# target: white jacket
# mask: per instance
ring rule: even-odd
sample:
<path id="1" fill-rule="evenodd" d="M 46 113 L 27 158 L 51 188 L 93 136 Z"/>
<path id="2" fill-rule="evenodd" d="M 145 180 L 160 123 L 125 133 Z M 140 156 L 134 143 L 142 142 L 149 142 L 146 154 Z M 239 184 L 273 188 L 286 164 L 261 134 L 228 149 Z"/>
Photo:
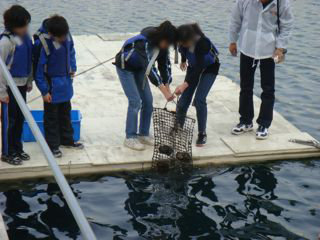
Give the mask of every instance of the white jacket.
<path id="1" fill-rule="evenodd" d="M 256 59 L 264 59 L 272 57 L 273 54 L 276 48 L 282 48 L 286 49 L 293 25 L 293 17 L 291 11 L 291 7 L 290 0 L 280 0 L 280 34 L 278 34 L 277 0 L 274 0 L 264 8 L 260 0 L 238 0 L 232 12 L 230 27 L 229 38 L 229 42 L 238 42 L 238 49 L 244 54 Z"/>

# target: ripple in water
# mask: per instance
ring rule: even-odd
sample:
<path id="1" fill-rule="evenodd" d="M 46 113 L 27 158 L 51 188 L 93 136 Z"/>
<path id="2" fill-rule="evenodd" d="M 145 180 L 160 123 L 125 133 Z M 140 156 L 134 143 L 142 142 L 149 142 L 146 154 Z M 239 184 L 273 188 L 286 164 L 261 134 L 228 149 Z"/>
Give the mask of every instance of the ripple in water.
<path id="1" fill-rule="evenodd" d="M 148 173 L 111 176 L 72 180 L 72 187 L 77 196 L 99 239 L 182 239 L 313 239 L 320 233 L 319 200 L 320 196 L 319 159 L 302 163 L 289 162 L 273 165 L 262 165 L 215 169 L 197 170 L 186 176 L 171 174 L 164 176 L 152 176 Z M 60 13 L 69 19 L 73 34 L 86 34 L 124 32 L 136 32 L 148 25 L 157 24 L 164 20 L 169 19 L 178 25 L 186 22 L 197 21 L 209 37 L 213 39 L 221 51 L 221 74 L 238 82 L 239 59 L 228 56 L 227 47 L 227 37 L 230 9 L 233 0 L 194 1 L 190 0 L 155 1 L 151 0 L 131 0 L 125 1 L 113 0 L 102 0 L 86 1 L 82 0 L 56 1 L 32 0 L 26 1 L 0 0 L 0 12 L 11 4 L 18 3 L 25 5 L 32 14 L 32 31 L 36 30 L 44 18 L 53 13 Z M 293 1 L 295 20 L 295 27 L 290 45 L 286 63 L 277 67 L 277 96 L 276 109 L 302 130 L 307 131 L 316 137 L 320 138 L 319 120 L 320 116 L 319 74 L 320 48 L 318 35 L 320 31 L 319 18 L 320 5 L 318 0 Z M 56 184 L 43 182 L 2 184 L 0 196 L 0 208 L 3 214 L 11 240 L 56 239 L 80 239 L 78 228 Z M 258 72 L 255 93 L 260 95 Z"/>

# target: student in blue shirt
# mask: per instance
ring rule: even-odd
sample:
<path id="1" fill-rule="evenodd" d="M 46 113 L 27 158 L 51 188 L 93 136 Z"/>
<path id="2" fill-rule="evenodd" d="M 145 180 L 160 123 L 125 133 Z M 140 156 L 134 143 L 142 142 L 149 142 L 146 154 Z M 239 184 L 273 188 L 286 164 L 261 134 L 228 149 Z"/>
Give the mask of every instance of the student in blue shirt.
<path id="1" fill-rule="evenodd" d="M 30 13 L 24 8 L 18 5 L 14 5 L 5 11 L 3 16 L 5 29 L 3 33 L 0 34 L 0 56 L 7 67 L 24 100 L 26 99 L 26 94 L 32 90 L 32 83 L 33 79 L 32 72 L 32 41 L 28 33 L 28 29 L 31 18 Z M 0 73 L 0 92 L 1 110 L 2 132 L 2 153 L 1 160 L 13 165 L 21 165 L 23 161 L 30 160 L 30 156 L 24 152 L 22 141 L 21 142 L 24 121 L 24 117 L 12 92 L 8 86 L 5 78 Z"/>
<path id="2" fill-rule="evenodd" d="M 60 145 L 67 147 L 78 149 L 83 149 L 83 144 L 74 142 L 73 135 L 74 131 L 72 126 L 70 114 L 71 110 L 71 99 L 73 96 L 73 77 L 77 69 L 74 45 L 66 19 L 61 16 L 55 15 L 44 21 L 37 34 L 35 34 L 35 56 L 37 56 L 37 50 L 39 55 L 35 80 L 38 87 L 43 97 L 44 103 L 44 127 L 46 140 L 53 153 L 56 158 L 62 157 L 62 153 L 60 150 Z"/>
<path id="3" fill-rule="evenodd" d="M 177 118 L 180 124 L 183 125 L 186 114 L 192 100 L 193 96 L 195 96 L 193 102 L 197 112 L 198 128 L 198 138 L 196 144 L 199 147 L 204 146 L 207 141 L 206 127 L 207 121 L 207 104 L 206 99 L 211 89 L 218 74 L 220 66 L 218 55 L 218 51 L 209 38 L 205 36 L 205 35 L 197 24 L 186 24 L 178 27 L 178 37 L 179 49 L 182 58 L 182 62 L 180 66 L 183 71 L 186 71 L 185 81 L 175 89 L 175 95 L 181 95 L 177 105 Z"/>
<path id="4" fill-rule="evenodd" d="M 148 80 L 159 89 L 167 101 L 171 101 L 175 98 L 170 89 L 170 85 L 172 81 L 171 70 L 171 64 L 169 56 L 169 50 L 170 46 L 174 45 L 176 40 L 176 28 L 168 20 L 156 27 L 149 27 L 145 28 L 137 35 L 125 41 L 121 50 L 116 56 L 115 64 L 117 68 L 117 72 L 123 89 L 128 99 L 128 107 L 126 125 L 126 137 L 123 145 L 134 150 L 144 150 L 146 145 L 154 145 L 153 137 L 149 133 L 153 108 L 153 99 Z M 140 121 L 137 120 L 140 111 Z M 157 61 L 157 69 L 155 63 Z"/>

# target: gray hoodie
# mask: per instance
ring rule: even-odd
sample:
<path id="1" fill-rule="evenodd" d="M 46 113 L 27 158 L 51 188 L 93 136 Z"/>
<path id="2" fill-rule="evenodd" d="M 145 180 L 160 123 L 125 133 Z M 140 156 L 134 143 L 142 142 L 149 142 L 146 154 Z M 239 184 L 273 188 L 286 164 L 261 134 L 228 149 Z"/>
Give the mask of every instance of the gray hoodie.
<path id="1" fill-rule="evenodd" d="M 5 63 L 9 56 L 13 51 L 15 46 L 13 41 L 6 37 L 2 37 L 0 41 L 0 56 Z M 1 70 L 0 73 L 0 99 L 2 99 L 8 96 L 7 89 L 7 84 L 6 80 L 3 76 Z M 27 84 L 29 85 L 27 86 L 32 86 L 33 76 L 32 72 L 29 77 L 15 78 L 14 79 L 15 82 L 17 86 L 24 86 Z"/>
<path id="2" fill-rule="evenodd" d="M 279 8 L 280 22 L 280 33 L 278 33 L 277 14 L 277 0 L 274 0 L 264 8 L 260 0 L 237 0 L 232 12 L 229 35 L 229 42 L 238 42 L 238 47 L 241 53 L 256 59 L 263 59 L 272 57 L 276 48 L 287 48 L 289 39 L 293 26 L 293 17 L 291 11 L 291 5 L 290 0 L 279 0 L 280 4 Z"/>

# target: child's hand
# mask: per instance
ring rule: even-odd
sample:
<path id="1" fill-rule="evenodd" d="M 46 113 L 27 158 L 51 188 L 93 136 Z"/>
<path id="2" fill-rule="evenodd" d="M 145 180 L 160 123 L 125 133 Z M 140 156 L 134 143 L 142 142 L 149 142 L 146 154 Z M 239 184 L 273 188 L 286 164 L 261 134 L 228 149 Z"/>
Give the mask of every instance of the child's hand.
<path id="1" fill-rule="evenodd" d="M 49 103 L 51 103 L 52 99 L 51 95 L 50 94 L 49 92 L 47 95 L 43 96 L 43 98 L 44 102 Z"/>
<path id="2" fill-rule="evenodd" d="M 73 79 L 75 76 L 75 72 L 70 72 L 70 75 Z"/>
<path id="3" fill-rule="evenodd" d="M 162 83 L 159 87 L 160 90 L 166 99 L 167 101 L 171 101 L 174 100 L 175 97 L 174 94 L 172 94 L 168 88 L 168 86 L 163 85 Z"/>
<path id="4" fill-rule="evenodd" d="M 180 68 L 182 71 L 186 71 L 187 67 L 187 63 L 185 62 L 181 62 L 180 64 Z"/>
<path id="5" fill-rule="evenodd" d="M 168 102 L 170 102 L 174 100 L 175 99 L 175 95 L 171 93 L 170 94 L 169 92 L 165 94 L 165 97 Z"/>
<path id="6" fill-rule="evenodd" d="M 33 89 L 33 83 L 31 82 L 32 83 L 28 83 L 27 86 L 27 91 L 28 93 L 32 91 Z"/>
<path id="7" fill-rule="evenodd" d="M 188 86 L 188 84 L 189 83 L 185 82 L 184 83 L 180 85 L 176 88 L 175 93 L 176 95 L 180 95 L 185 91 Z"/>
<path id="8" fill-rule="evenodd" d="M 229 50 L 232 56 L 237 56 L 238 52 L 237 47 L 237 43 L 233 42 L 234 43 L 230 43 L 229 48 Z"/>
<path id="9" fill-rule="evenodd" d="M 9 102 L 9 96 L 7 96 L 5 97 L 0 99 L 0 102 L 8 104 Z"/>

